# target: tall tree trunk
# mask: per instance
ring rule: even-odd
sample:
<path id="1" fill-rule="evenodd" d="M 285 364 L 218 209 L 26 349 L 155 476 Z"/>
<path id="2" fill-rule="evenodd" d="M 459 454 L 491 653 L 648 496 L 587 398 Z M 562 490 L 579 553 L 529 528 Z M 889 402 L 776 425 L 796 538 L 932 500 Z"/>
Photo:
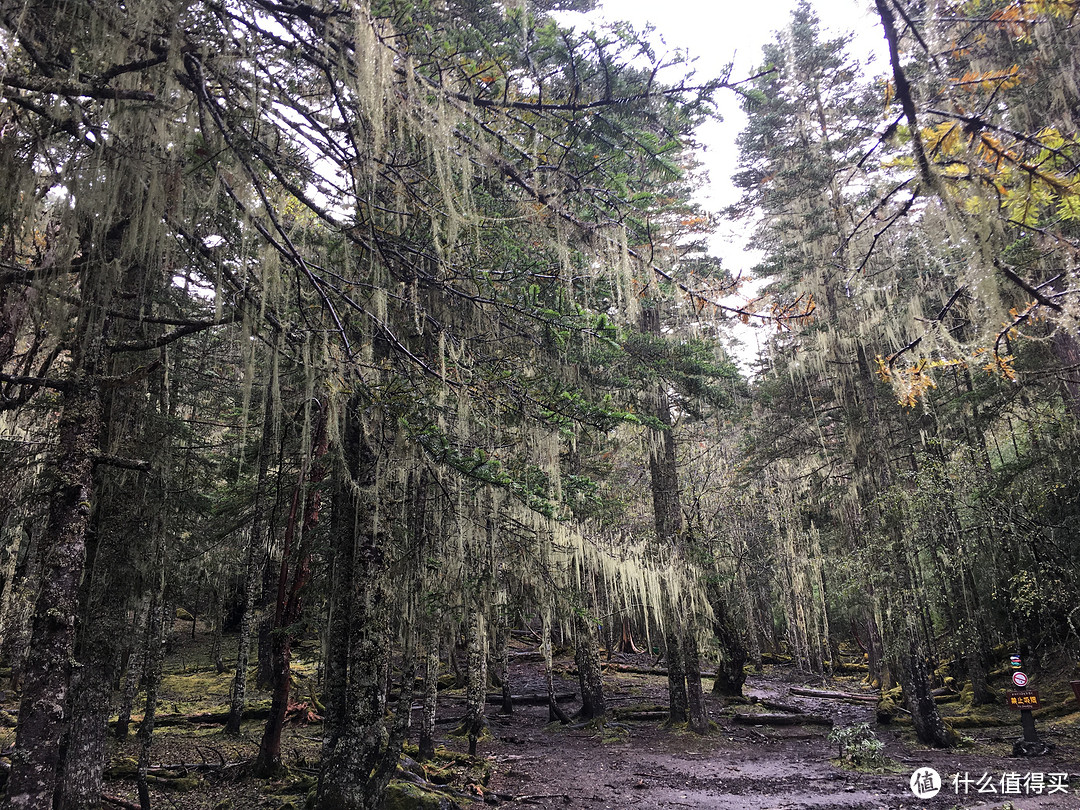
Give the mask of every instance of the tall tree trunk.
<path id="1" fill-rule="evenodd" d="M 118 739 L 124 739 L 128 736 L 132 712 L 146 662 L 146 652 L 150 646 L 150 634 L 155 631 L 150 620 L 151 608 L 149 600 L 144 596 L 136 608 L 134 639 L 125 674 L 120 707 L 114 733 Z"/>
<path id="2" fill-rule="evenodd" d="M 686 676 L 688 707 L 688 723 L 691 730 L 702 735 L 708 733 L 709 723 L 707 706 L 702 686 L 700 656 L 696 632 L 691 626 L 684 634 L 682 648 Z"/>
<path id="3" fill-rule="evenodd" d="M 549 721 L 557 720 L 565 725 L 570 722 L 569 718 L 557 703 L 553 672 L 552 641 L 551 633 L 552 627 L 551 610 L 550 606 L 544 606 L 542 610 L 541 651 L 544 662 L 546 691 L 548 699 Z"/>
<path id="4" fill-rule="evenodd" d="M 386 722 L 386 675 L 389 658 L 389 601 L 390 591 L 383 550 L 372 541 L 369 533 L 356 553 L 352 617 L 349 630 L 349 663 L 345 713 L 342 728 L 335 733 L 329 730 L 337 742 L 323 761 L 317 790 L 315 806 L 317 810 L 381 810 L 385 790 L 400 752 L 400 739 L 391 734 Z M 412 685 L 411 681 L 403 685 L 397 715 L 408 714 Z"/>
<path id="5" fill-rule="evenodd" d="M 958 739 L 956 734 L 945 725 L 931 691 L 930 674 L 927 668 L 926 657 L 917 639 L 911 638 L 906 650 L 902 652 L 898 664 L 907 707 L 911 713 L 913 725 L 918 739 L 925 744 L 942 748 L 954 746 Z"/>
<path id="6" fill-rule="evenodd" d="M 588 720 L 604 717 L 607 712 L 595 625 L 580 614 L 576 618 L 577 644 L 574 658 L 578 669 L 582 701 L 579 717 Z"/>
<path id="7" fill-rule="evenodd" d="M 361 423 L 362 404 L 354 399 L 343 414 L 342 465 L 337 474 L 344 476 L 341 486 L 351 496 L 342 500 L 342 527 L 353 527 L 346 538 L 335 538 L 335 542 L 355 540 L 347 638 L 348 662 L 344 701 L 345 711 L 332 715 L 340 728 L 323 728 L 334 744 L 324 751 L 315 800 L 315 810 L 381 810 L 387 786 L 397 764 L 411 713 L 416 658 L 409 644 L 403 655 L 403 680 L 393 726 L 387 724 L 387 674 L 390 661 L 390 638 L 391 588 L 386 534 L 375 529 L 376 482 L 376 456 Z M 406 591 L 417 584 L 409 581 Z"/>
<path id="8" fill-rule="evenodd" d="M 21 701 L 5 807 L 14 810 L 51 810 L 60 763 L 61 742 L 71 720 L 66 708 L 71 679 L 79 590 L 85 564 L 86 535 L 95 498 L 93 472 L 101 431 L 101 398 L 97 381 L 76 358 L 73 371 L 61 396 L 58 448 L 49 465 L 53 484 L 45 542 L 41 589 L 36 604 L 25 671 L 25 685 Z"/>
<path id="9" fill-rule="evenodd" d="M 467 642 L 467 676 L 465 717 L 461 730 L 468 738 L 470 755 L 476 754 L 478 740 L 486 730 L 487 722 L 485 712 L 488 681 L 487 672 L 487 637 L 486 620 L 481 610 L 474 610 L 470 618 Z"/>
<path id="10" fill-rule="evenodd" d="M 226 734 L 238 735 L 246 702 L 246 691 L 252 634 L 256 618 L 256 601 L 262 587 L 263 551 L 265 547 L 264 514 L 270 459 L 273 444 L 273 385 L 267 385 L 264 394 L 264 407 L 253 508 L 253 517 L 245 556 L 244 605 L 237 643 L 237 658 L 230 699 L 230 709 L 225 728 Z M 272 362 L 276 362 L 276 351 Z"/>
<path id="11" fill-rule="evenodd" d="M 423 762 L 435 757 L 435 737 L 439 666 L 440 662 L 439 651 L 439 635 L 433 619 L 429 618 L 425 627 L 425 666 L 423 684 L 423 703 L 419 741 L 419 751 L 418 758 Z"/>
<path id="12" fill-rule="evenodd" d="M 865 625 L 867 633 L 866 647 L 868 666 L 868 683 L 873 688 L 885 688 L 882 670 L 884 659 L 881 636 L 876 618 L 875 598 L 871 589 L 871 604 L 865 612 Z"/>
<path id="13" fill-rule="evenodd" d="M 213 589 L 213 597 L 211 603 L 210 614 L 212 625 L 211 645 L 210 656 L 218 675 L 223 674 L 226 669 L 223 658 L 223 638 L 225 617 L 224 612 L 225 583 L 219 575 L 219 582 L 210 584 Z"/>
<path id="14" fill-rule="evenodd" d="M 682 555 L 685 544 L 672 410 L 667 392 L 662 381 L 657 383 L 652 394 L 652 414 L 665 429 L 655 432 L 649 458 L 650 481 L 653 498 L 654 521 L 657 541 L 662 546 L 669 546 Z M 681 635 L 686 624 L 685 617 L 678 616 L 669 594 L 664 595 L 664 605 L 668 666 L 669 724 L 685 722 L 689 712 L 687 678 Z M 641 327 L 643 332 L 659 335 L 661 331 L 660 314 L 657 308 L 642 310 Z M 690 676 L 696 681 L 688 688 L 701 692 L 699 669 Z"/>
<path id="15" fill-rule="evenodd" d="M 137 767 L 137 788 L 141 810 L 151 810 L 147 776 L 151 760 L 151 750 L 158 698 L 167 638 L 175 611 L 166 602 L 164 571 L 162 567 L 160 585 L 152 600 L 150 614 L 147 650 L 145 654 L 146 666 L 145 682 L 146 692 L 144 713 L 137 736 L 139 751 Z"/>
<path id="16" fill-rule="evenodd" d="M 684 667 L 680 633 L 676 627 L 669 625 L 666 631 L 666 660 L 668 672 L 667 680 L 669 703 L 668 725 L 686 722 L 688 718 L 688 697 L 686 683 L 686 673 Z"/>
<path id="17" fill-rule="evenodd" d="M 508 716 L 513 714 L 513 705 L 510 682 L 509 653 L 510 628 L 506 611 L 501 611 L 498 626 L 496 632 L 496 655 L 499 683 L 501 690 L 502 700 L 499 712 L 500 715 Z"/>
<path id="18" fill-rule="evenodd" d="M 343 730 L 348 709 L 347 701 L 350 625 L 352 618 L 352 602 L 354 575 L 354 558 L 356 543 L 356 511 L 353 502 L 354 495 L 349 485 L 340 473 L 334 477 L 330 544 L 331 566 L 324 690 L 323 757 L 324 762 L 337 743 L 337 735 Z"/>
<path id="19" fill-rule="evenodd" d="M 720 646 L 720 659 L 718 663 L 712 691 L 716 694 L 728 696 L 741 696 L 745 677 L 745 666 L 748 656 L 718 583 L 711 580 L 707 584 L 707 591 L 714 616 L 713 630 Z"/>
<path id="20" fill-rule="evenodd" d="M 301 619 L 303 590 L 309 576 L 312 547 L 311 533 L 319 518 L 319 493 L 310 487 L 320 483 L 325 471 L 320 459 L 327 452 L 327 408 L 319 406 L 310 461 L 305 458 L 294 491 L 284 541 L 271 643 L 272 657 L 272 692 L 270 713 L 264 730 L 254 768 L 257 774 L 265 776 L 276 773 L 281 767 L 280 743 L 288 706 L 291 683 L 291 660 L 292 626 Z"/>

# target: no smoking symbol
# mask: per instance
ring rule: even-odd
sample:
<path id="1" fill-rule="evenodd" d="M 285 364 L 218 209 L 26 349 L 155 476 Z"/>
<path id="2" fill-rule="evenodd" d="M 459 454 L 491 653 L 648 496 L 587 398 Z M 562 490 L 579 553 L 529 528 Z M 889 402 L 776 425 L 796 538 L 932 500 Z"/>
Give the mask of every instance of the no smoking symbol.
<path id="1" fill-rule="evenodd" d="M 1013 683 L 1018 687 L 1022 687 L 1026 686 L 1028 682 L 1028 678 L 1025 673 L 1018 671 L 1012 674 Z"/>

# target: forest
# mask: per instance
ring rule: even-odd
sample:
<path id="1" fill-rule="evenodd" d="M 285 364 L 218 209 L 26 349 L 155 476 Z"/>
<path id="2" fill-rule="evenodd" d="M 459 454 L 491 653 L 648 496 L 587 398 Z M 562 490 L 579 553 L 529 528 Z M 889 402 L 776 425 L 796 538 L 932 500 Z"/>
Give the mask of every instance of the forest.
<path id="1" fill-rule="evenodd" d="M 723 801 L 707 762 L 738 763 L 757 744 L 779 772 L 798 751 L 851 782 L 846 799 L 792 807 L 959 807 L 953 785 L 933 804 L 904 805 L 911 765 L 968 755 L 972 771 L 1076 771 L 1080 722 L 1080 0 L 872 0 L 889 63 L 873 73 L 801 1 L 748 75 L 697 76 L 692 57 L 623 22 L 584 29 L 567 22 L 594 0 L 0 0 L 0 768 L 4 810 L 465 808 L 475 804 L 758 808 L 753 766 Z M 733 178 L 705 176 L 697 129 L 735 101 L 748 117 Z M 1041 691 L 1039 760 L 1008 761 L 1020 720 L 1007 706 L 1011 657 Z M 754 251 L 742 263 L 713 255 L 709 239 L 722 221 L 744 229 Z M 707 184 L 734 184 L 739 203 L 711 212 L 697 200 Z M 732 341 L 754 329 L 765 336 L 753 365 L 736 363 Z M 626 773 L 606 788 L 588 762 Z M 670 753 L 640 765 L 644 740 Z M 1031 808 L 1066 806 L 1039 789 Z"/>

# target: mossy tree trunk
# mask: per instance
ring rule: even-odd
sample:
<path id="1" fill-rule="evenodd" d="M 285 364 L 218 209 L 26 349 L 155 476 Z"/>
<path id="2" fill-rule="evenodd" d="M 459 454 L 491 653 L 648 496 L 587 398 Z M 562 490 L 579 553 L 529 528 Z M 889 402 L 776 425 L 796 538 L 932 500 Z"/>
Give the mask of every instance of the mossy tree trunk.
<path id="1" fill-rule="evenodd" d="M 486 616 L 478 609 L 474 609 L 469 618 L 467 633 L 467 671 L 465 716 L 461 732 L 468 737 L 469 754 L 476 755 L 478 739 L 484 734 L 487 727 L 487 720 L 485 712 L 488 682 L 487 667 L 488 637 Z"/>
<path id="2" fill-rule="evenodd" d="M 681 634 L 675 623 L 676 619 L 669 612 L 669 618 L 665 636 L 666 644 L 667 683 L 668 689 L 669 706 L 668 725 L 686 722 L 688 718 L 688 706 L 689 702 L 686 681 L 686 673 L 684 667 Z"/>
<path id="3" fill-rule="evenodd" d="M 335 489 L 335 509 L 342 513 L 334 520 L 335 534 L 331 542 L 352 548 L 352 574 L 346 599 L 343 587 L 332 590 L 331 615 L 347 615 L 347 624 L 334 622 L 332 633 L 345 632 L 343 637 L 330 642 L 343 644 L 347 653 L 345 672 L 337 676 L 328 700 L 341 706 L 328 712 L 322 762 L 314 805 L 317 810 L 380 810 L 409 725 L 415 674 L 415 647 L 408 638 L 403 653 L 403 678 L 394 718 L 387 718 L 388 676 L 391 658 L 391 617 L 394 594 L 412 593 L 418 585 L 413 577 L 403 584 L 399 576 L 393 583 L 387 533 L 377 530 L 375 515 L 378 484 L 376 445 L 361 421 L 362 402 L 355 398 L 340 416 L 342 437 L 341 462 L 334 473 L 341 478 Z M 402 633 L 410 637 L 411 630 L 403 627 Z"/>
<path id="4" fill-rule="evenodd" d="M 24 670 L 24 684 L 5 806 L 11 810 L 51 810 L 61 762 L 61 743 L 69 728 L 71 716 L 66 709 L 72 670 L 80 584 L 84 571 L 87 537 L 94 497 L 94 458 L 100 451 L 101 415 L 101 393 L 96 375 L 100 366 L 100 337 L 92 342 L 99 347 L 77 350 L 72 372 L 61 392 L 58 445 L 50 463 L 50 474 L 53 484 L 45 541 L 41 587 L 36 604 L 29 649 Z"/>
<path id="5" fill-rule="evenodd" d="M 713 631 L 719 643 L 720 655 L 712 691 L 716 694 L 727 696 L 741 696 L 745 677 L 745 665 L 748 659 L 748 654 L 717 582 L 712 581 L 708 584 L 707 589 L 714 616 Z"/>
<path id="6" fill-rule="evenodd" d="M 709 726 L 708 712 L 702 685 L 700 655 L 695 628 L 691 627 L 684 633 L 682 646 L 684 666 L 686 672 L 687 694 L 688 704 L 687 709 L 688 723 L 691 730 L 698 734 L 707 734 Z"/>
<path id="7" fill-rule="evenodd" d="M 513 714 L 513 705 L 510 679 L 509 656 L 509 649 L 510 631 L 508 610 L 504 608 L 499 611 L 498 624 L 496 630 L 496 650 L 495 655 L 498 671 L 498 680 L 502 699 L 499 711 L 500 715 L 508 716 Z"/>
<path id="8" fill-rule="evenodd" d="M 244 573 L 244 604 L 237 641 L 237 656 L 230 697 L 230 709 L 225 728 L 226 735 L 238 735 L 246 702 L 246 691 L 253 631 L 256 624 L 257 599 L 261 589 L 264 551 L 266 546 L 264 517 L 265 503 L 268 487 L 270 457 L 273 445 L 274 406 L 273 402 L 274 390 L 269 383 L 264 390 L 263 413 L 255 488 L 252 507 L 253 513 L 245 556 Z M 276 363 L 276 351 L 273 358 Z"/>
<path id="9" fill-rule="evenodd" d="M 932 693 L 930 677 L 926 655 L 917 639 L 911 637 L 907 650 L 902 652 L 898 661 L 898 669 L 903 687 L 907 708 L 911 712 L 913 725 L 918 739 L 925 744 L 940 748 L 951 747 L 957 743 L 958 737 L 943 721 Z"/>
<path id="10" fill-rule="evenodd" d="M 578 670 L 582 701 L 579 717 L 586 720 L 603 718 L 607 713 L 600 659 L 596 624 L 584 616 L 578 613 L 575 618 L 577 643 L 575 654 L 575 662 Z"/>
<path id="11" fill-rule="evenodd" d="M 421 723 L 419 734 L 419 750 L 418 757 L 421 762 L 433 759 L 435 752 L 435 734 L 438 691 L 438 679 L 440 663 L 439 646 L 439 633 L 434 620 L 429 618 L 425 631 L 424 651 L 425 657 L 425 666 L 423 680 L 423 697 Z"/>
<path id="12" fill-rule="evenodd" d="M 146 651 L 149 644 L 148 635 L 151 631 L 150 618 L 150 604 L 148 595 L 144 594 L 135 608 L 135 619 L 130 652 L 125 673 L 118 716 L 114 730 L 115 736 L 119 739 L 125 739 L 129 732 L 131 717 L 146 662 Z"/>

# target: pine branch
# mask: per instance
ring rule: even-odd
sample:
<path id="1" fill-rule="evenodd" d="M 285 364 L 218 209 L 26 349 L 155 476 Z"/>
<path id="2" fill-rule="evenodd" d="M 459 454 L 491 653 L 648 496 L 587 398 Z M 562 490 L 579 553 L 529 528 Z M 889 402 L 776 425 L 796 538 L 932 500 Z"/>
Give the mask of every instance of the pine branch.
<path id="1" fill-rule="evenodd" d="M 155 338 L 143 341 L 130 341 L 114 344 L 109 347 L 111 352 L 116 353 L 142 351 L 164 347 L 186 336 L 211 328 L 235 323 L 241 320 L 242 313 L 238 308 L 232 315 L 221 320 L 214 319 L 189 322 Z"/>
<path id="2" fill-rule="evenodd" d="M 105 100 L 132 100 L 153 102 L 157 100 L 155 94 L 148 91 L 117 88 L 94 84 L 86 84 L 49 78 L 37 79 L 30 79 L 7 75 L 2 80 L 4 86 L 19 90 L 52 95 L 57 95 L 73 98 L 89 98 Z M 4 97 L 10 97 L 11 93 L 5 92 Z"/>
<path id="3" fill-rule="evenodd" d="M 92 458 L 94 463 L 125 469 L 134 470 L 144 472 L 149 472 L 151 468 L 150 462 L 145 460 L 129 459 L 109 454 L 99 453 L 93 453 Z"/>

